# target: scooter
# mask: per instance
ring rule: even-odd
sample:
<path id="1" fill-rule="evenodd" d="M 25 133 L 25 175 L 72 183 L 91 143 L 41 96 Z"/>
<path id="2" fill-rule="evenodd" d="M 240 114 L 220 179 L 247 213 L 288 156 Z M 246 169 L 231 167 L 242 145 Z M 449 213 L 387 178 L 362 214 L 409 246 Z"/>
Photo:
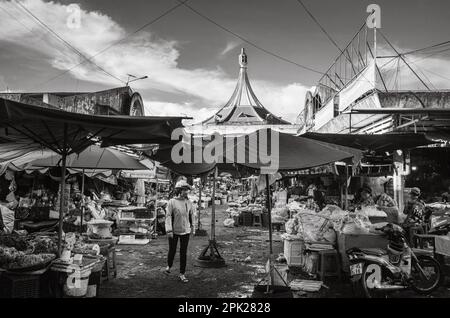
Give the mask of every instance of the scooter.
<path id="1" fill-rule="evenodd" d="M 386 250 L 374 248 L 352 248 L 346 251 L 349 259 L 351 280 L 356 288 L 361 290 L 366 297 L 371 298 L 386 297 L 391 292 L 411 289 L 420 294 L 429 294 L 439 287 L 443 278 L 441 267 L 439 262 L 424 250 L 413 249 L 407 244 L 404 231 L 400 226 L 390 223 L 380 228 L 375 229 L 382 232 L 388 237 L 389 242 Z"/>

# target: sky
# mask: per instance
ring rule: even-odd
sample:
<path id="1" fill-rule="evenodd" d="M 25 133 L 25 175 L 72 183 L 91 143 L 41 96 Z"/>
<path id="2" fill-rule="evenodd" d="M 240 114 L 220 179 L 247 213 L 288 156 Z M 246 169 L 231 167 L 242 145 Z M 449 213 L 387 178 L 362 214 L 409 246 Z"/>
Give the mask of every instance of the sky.
<path id="1" fill-rule="evenodd" d="M 205 119 L 226 103 L 233 91 L 239 70 L 238 57 L 241 47 L 245 47 L 248 55 L 248 72 L 254 91 L 264 106 L 276 115 L 293 122 L 303 107 L 306 92 L 315 86 L 321 75 L 278 59 L 246 43 L 182 6 L 138 32 L 133 32 L 179 3 L 175 0 L 89 0 L 67 1 L 21 0 L 21 4 L 50 28 L 60 39 L 46 29 L 19 5 L 11 1 L 0 0 L 0 90 L 29 92 L 94 91 L 123 86 L 128 74 L 149 77 L 144 80 L 134 82 L 129 85 L 143 96 L 146 115 L 186 115 L 198 120 Z M 212 20 L 266 50 L 322 73 L 326 70 L 339 52 L 296 0 L 190 0 L 188 4 Z M 443 0 L 398 0 L 394 1 L 378 0 L 377 4 L 381 7 L 381 29 L 400 52 L 422 48 L 448 40 L 450 2 Z M 367 16 L 366 7 L 373 2 L 361 0 L 301 0 L 342 49 L 364 22 Z M 423 54 L 412 54 L 407 57 L 413 67 L 438 89 L 450 88 L 450 52 L 444 50 L 428 58 Z M 81 8 L 79 27 L 70 27 L 71 7 L 75 2 Z M 407 69 L 403 68 L 403 85 L 420 86 Z M 93 60 L 98 66 L 88 62 L 80 64 L 85 56 L 94 56 Z M 389 55 L 386 43 L 379 42 L 380 51 Z M 99 66 L 114 76 L 106 75 Z M 70 44 L 70 49 L 61 39 Z"/>

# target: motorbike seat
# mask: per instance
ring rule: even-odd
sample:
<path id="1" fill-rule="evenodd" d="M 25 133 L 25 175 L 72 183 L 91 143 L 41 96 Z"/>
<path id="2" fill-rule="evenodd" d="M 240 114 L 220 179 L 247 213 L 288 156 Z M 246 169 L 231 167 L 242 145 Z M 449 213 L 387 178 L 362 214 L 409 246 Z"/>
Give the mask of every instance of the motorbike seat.
<path id="1" fill-rule="evenodd" d="M 360 248 L 360 251 L 368 255 L 378 256 L 382 256 L 387 254 L 388 253 L 384 250 L 379 248 Z"/>

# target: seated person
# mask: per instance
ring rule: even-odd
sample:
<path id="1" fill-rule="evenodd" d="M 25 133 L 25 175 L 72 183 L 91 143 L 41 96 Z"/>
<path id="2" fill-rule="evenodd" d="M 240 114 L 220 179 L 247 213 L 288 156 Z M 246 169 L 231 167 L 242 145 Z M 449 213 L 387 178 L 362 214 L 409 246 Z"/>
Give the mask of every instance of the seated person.
<path id="1" fill-rule="evenodd" d="M 421 192 L 419 188 L 415 187 L 410 190 L 410 198 L 405 207 L 403 212 L 406 217 L 405 221 L 402 223 L 405 225 L 423 225 L 424 221 L 425 213 L 425 203 L 419 199 Z"/>
<path id="2" fill-rule="evenodd" d="M 402 225 L 405 231 L 406 237 L 409 244 L 414 245 L 414 241 L 410 231 L 411 228 L 414 228 L 416 234 L 423 234 L 425 231 L 425 227 L 426 207 L 424 202 L 419 199 L 421 192 L 419 188 L 415 187 L 410 190 L 410 199 L 405 206 L 403 214 L 407 216 Z"/>
<path id="3" fill-rule="evenodd" d="M 375 203 L 372 197 L 372 189 L 367 185 L 365 185 L 361 188 L 360 193 L 360 197 L 358 202 L 356 203 L 361 207 L 373 206 L 376 204 Z"/>

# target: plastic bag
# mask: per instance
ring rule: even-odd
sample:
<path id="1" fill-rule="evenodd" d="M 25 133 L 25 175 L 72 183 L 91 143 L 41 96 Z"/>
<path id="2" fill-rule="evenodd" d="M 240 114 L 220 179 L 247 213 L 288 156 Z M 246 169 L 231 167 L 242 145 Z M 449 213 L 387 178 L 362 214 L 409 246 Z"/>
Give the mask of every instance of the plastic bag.
<path id="1" fill-rule="evenodd" d="M 228 219 L 225 219 L 223 223 L 225 227 L 234 227 L 234 219 L 230 218 L 226 218 Z"/>

